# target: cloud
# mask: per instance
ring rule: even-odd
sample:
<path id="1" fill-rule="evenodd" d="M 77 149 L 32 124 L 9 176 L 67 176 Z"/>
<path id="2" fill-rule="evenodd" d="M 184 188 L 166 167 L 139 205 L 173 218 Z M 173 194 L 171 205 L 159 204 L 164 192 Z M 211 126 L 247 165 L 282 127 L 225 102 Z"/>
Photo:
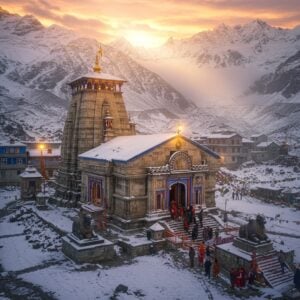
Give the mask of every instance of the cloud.
<path id="1" fill-rule="evenodd" d="M 260 0 L 256 1 L 242 0 L 185 0 L 184 2 L 181 0 L 165 0 L 169 3 L 174 5 L 175 4 L 197 6 L 207 7 L 216 9 L 220 10 L 224 9 L 241 10 L 262 11 L 260 10 L 267 11 L 288 12 L 300 10 L 300 0 Z"/>
<path id="2" fill-rule="evenodd" d="M 293 27 L 300 22 L 300 0 L 217 0 L 165 0 L 161 1 L 149 0 L 78 0 L 69 1 L 65 0 L 3 0 L 8 2 L 7 6 L 8 10 L 12 7 L 21 14 L 32 14 L 39 18 L 46 25 L 56 23 L 77 31 L 83 35 L 111 39 L 120 35 L 125 31 L 134 31 L 143 32 L 165 38 L 169 35 L 179 38 L 190 36 L 200 31 L 214 28 L 221 23 L 230 25 L 243 24 L 257 18 L 267 21 L 270 25 L 284 27 Z"/>
<path id="3" fill-rule="evenodd" d="M 85 18 L 81 18 L 68 14 L 61 14 L 61 10 L 59 6 L 54 5 L 50 4 L 44 0 L 31 0 L 22 6 L 24 12 L 32 14 L 39 18 L 43 18 L 54 22 L 54 23 L 62 25 L 67 28 L 75 30 L 80 33 L 86 36 L 97 38 L 110 38 L 113 36 L 108 32 L 112 30 L 112 27 L 98 19 Z M 43 5 L 37 5 L 41 3 Z"/>

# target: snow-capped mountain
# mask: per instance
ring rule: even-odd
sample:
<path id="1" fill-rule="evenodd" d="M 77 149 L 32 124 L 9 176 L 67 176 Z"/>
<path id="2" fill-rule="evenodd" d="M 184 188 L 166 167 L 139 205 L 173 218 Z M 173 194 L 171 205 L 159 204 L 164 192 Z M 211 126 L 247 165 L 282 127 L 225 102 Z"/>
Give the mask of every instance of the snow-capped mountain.
<path id="1" fill-rule="evenodd" d="M 0 101 L 1 105 L 0 112 L 0 120 L 4 133 L 10 134 L 15 133 L 20 138 L 25 138 L 32 135 L 51 137 L 60 137 L 69 100 L 67 83 L 73 79 L 89 71 L 93 65 L 98 44 L 96 40 L 81 37 L 73 32 L 55 25 L 45 28 L 38 20 L 31 16 L 22 16 L 12 14 L 0 9 Z M 101 63 L 105 72 L 124 78 L 127 82 L 123 89 L 126 106 L 129 111 L 142 111 L 150 109 L 162 109 L 167 110 L 171 108 L 174 113 L 184 113 L 194 109 L 195 105 L 189 102 L 176 90 L 159 76 L 142 66 L 122 52 L 110 46 L 102 45 L 104 56 Z"/>
<path id="2" fill-rule="evenodd" d="M 222 24 L 209 31 L 203 31 L 196 34 L 189 38 L 179 40 L 171 38 L 160 48 L 150 50 L 139 48 L 134 52 L 145 59 L 180 58 L 188 58 L 199 66 L 204 66 L 208 65 L 218 68 L 222 68 L 230 66 L 236 66 L 245 65 L 252 63 L 265 64 L 265 67 L 270 65 L 272 66 L 276 65 L 278 60 L 282 61 L 295 53 L 299 50 L 299 45 L 300 28 L 298 27 L 292 30 L 273 27 L 261 20 L 257 19 L 244 25 L 229 26 Z M 116 42 L 121 50 L 130 55 L 134 54 L 130 46 L 125 42 L 121 40 Z"/>
<path id="3" fill-rule="evenodd" d="M 300 74 L 299 61 L 300 41 L 300 26 L 293 29 L 285 29 L 273 27 L 260 20 L 255 20 L 244 25 L 230 26 L 222 24 L 210 31 L 201 32 L 189 38 L 178 40 L 171 38 L 161 48 L 148 50 L 139 47 L 135 52 L 125 41 L 118 43 L 119 48 L 148 68 L 157 73 L 174 86 L 187 98 L 192 100 L 206 112 L 218 116 L 238 131 L 242 132 L 251 131 L 258 133 L 262 132 L 282 137 L 287 134 L 299 141 L 300 137 L 300 128 L 298 122 L 300 115 L 297 108 L 300 102 L 300 87 L 299 82 Z M 186 79 L 183 83 L 178 74 Z"/>
<path id="4" fill-rule="evenodd" d="M 264 76 L 259 80 L 255 82 L 255 84 L 252 88 L 252 90 L 262 94 L 270 94 L 274 93 L 279 92 L 286 98 L 290 98 L 300 92 L 300 49 L 296 54 L 291 56 L 277 67 L 274 73 L 271 73 Z"/>
<path id="5" fill-rule="evenodd" d="M 126 39 L 122 38 L 108 45 L 102 45 L 104 56 L 101 63 L 105 72 L 124 78 L 127 82 L 123 90 L 126 106 L 141 133 L 173 130 L 181 122 L 188 130 L 187 134 L 198 136 L 220 128 L 232 129 L 247 136 L 253 133 L 265 133 L 281 139 L 288 134 L 295 140 L 300 140 L 300 115 L 299 70 L 300 26 L 292 30 L 275 28 L 260 20 L 256 20 L 242 26 L 231 27 L 223 24 L 211 31 L 201 32 L 189 38 L 180 40 L 170 38 L 165 45 L 157 49 L 134 48 Z M 65 119 L 69 99 L 67 83 L 90 70 L 98 47 L 98 42 L 56 25 L 45 28 L 35 17 L 14 15 L 0 9 L 0 139 L 12 134 L 23 139 L 31 136 L 60 137 Z"/>

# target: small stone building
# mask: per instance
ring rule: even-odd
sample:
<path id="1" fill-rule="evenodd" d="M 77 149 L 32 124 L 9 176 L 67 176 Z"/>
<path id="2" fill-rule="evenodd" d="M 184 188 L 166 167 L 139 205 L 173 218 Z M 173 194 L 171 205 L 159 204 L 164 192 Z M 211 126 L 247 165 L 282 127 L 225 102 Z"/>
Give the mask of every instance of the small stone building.
<path id="1" fill-rule="evenodd" d="M 21 179 L 21 199 L 24 200 L 35 200 L 37 195 L 37 194 L 41 192 L 42 179 L 43 179 L 42 175 L 37 171 L 37 169 L 32 166 L 28 166 L 25 170 L 24 172 L 19 175 Z"/>
<path id="2" fill-rule="evenodd" d="M 269 142 L 262 142 L 257 145 L 256 145 L 255 149 L 251 154 L 254 161 L 259 163 L 265 161 L 277 159 L 280 154 L 280 145 L 279 145 L 276 143 L 271 141 Z"/>
<path id="3" fill-rule="evenodd" d="M 219 154 L 223 160 L 223 166 L 224 166 L 230 169 L 233 169 L 239 166 L 243 162 L 242 145 L 242 136 L 234 132 L 218 132 L 202 137 L 202 143 L 212 150 Z"/>
<path id="4" fill-rule="evenodd" d="M 169 217 L 170 201 L 176 201 L 178 208 L 192 205 L 197 208 L 201 207 L 215 207 L 215 173 L 219 167 L 220 158 L 217 154 L 206 147 L 192 141 L 184 136 L 176 134 L 154 134 L 147 135 L 119 136 L 91 150 L 79 155 L 79 168 L 82 174 L 81 187 L 81 203 L 90 203 L 105 208 L 110 219 L 116 227 L 127 230 L 139 228 L 150 225 L 159 219 Z"/>

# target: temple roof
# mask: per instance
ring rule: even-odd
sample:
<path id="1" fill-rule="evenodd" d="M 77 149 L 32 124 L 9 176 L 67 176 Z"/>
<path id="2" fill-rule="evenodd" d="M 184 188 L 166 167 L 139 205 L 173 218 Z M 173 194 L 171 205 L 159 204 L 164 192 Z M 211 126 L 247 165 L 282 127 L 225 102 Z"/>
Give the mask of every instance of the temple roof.
<path id="1" fill-rule="evenodd" d="M 83 79 L 89 79 L 87 78 L 94 79 L 107 80 L 112 81 L 125 82 L 127 81 L 123 79 L 112 75 L 110 74 L 105 73 L 101 72 L 89 72 L 73 80 L 68 84 L 70 84 L 76 81 Z"/>
<path id="2" fill-rule="evenodd" d="M 231 138 L 235 136 L 239 136 L 239 134 L 235 133 L 226 134 L 224 133 L 225 134 L 221 133 L 215 133 L 211 134 L 208 135 L 204 137 L 207 137 L 205 138 L 216 139 L 222 139 Z"/>
<path id="3" fill-rule="evenodd" d="M 273 141 L 269 141 L 267 142 L 263 142 L 259 143 L 256 147 L 258 148 L 262 148 L 270 146 L 272 144 L 277 145 L 275 146 L 280 146 L 278 144 Z"/>
<path id="4" fill-rule="evenodd" d="M 114 138 L 108 142 L 104 143 L 99 146 L 79 155 L 79 158 L 84 159 L 92 159 L 106 161 L 112 161 L 127 162 L 140 156 L 152 150 L 162 144 L 172 139 L 177 136 L 176 133 L 166 133 L 162 134 L 142 135 L 121 136 Z M 194 142 L 187 138 L 181 135 L 181 138 L 185 139 L 210 155 L 216 158 L 220 158 L 216 153 L 204 146 Z"/>
<path id="5" fill-rule="evenodd" d="M 21 178 L 42 178 L 43 176 L 38 172 L 36 168 L 32 166 L 29 166 L 25 169 L 26 170 L 19 175 Z"/>

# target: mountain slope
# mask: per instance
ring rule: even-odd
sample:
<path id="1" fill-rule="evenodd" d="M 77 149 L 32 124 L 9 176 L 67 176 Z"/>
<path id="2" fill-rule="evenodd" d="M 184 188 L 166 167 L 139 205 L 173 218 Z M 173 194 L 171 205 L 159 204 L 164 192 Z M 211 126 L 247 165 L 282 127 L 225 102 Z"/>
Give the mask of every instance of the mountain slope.
<path id="1" fill-rule="evenodd" d="M 25 133 L 17 137 L 24 138 L 28 135 L 37 136 L 45 135 L 47 138 L 60 136 L 63 125 L 69 98 L 67 83 L 80 75 L 88 72 L 93 64 L 98 45 L 98 41 L 79 36 L 73 32 L 54 25 L 47 28 L 43 27 L 38 20 L 31 16 L 22 17 L 0 10 L 0 93 L 1 115 L 0 119 L 5 120 L 6 125 L 13 122 L 22 127 Z M 182 113 L 190 111 L 196 106 L 189 102 L 169 84 L 156 74 L 148 70 L 123 53 L 109 46 L 102 45 L 104 52 L 104 56 L 101 64 L 105 72 L 124 78 L 127 82 L 123 89 L 125 101 L 128 110 L 137 111 L 148 109 L 171 109 L 175 112 Z M 47 128 L 40 128 L 43 122 Z M 40 121 L 36 121 L 36 116 L 40 116 Z M 6 134 L 2 132 L 2 137 Z"/>
<path id="2" fill-rule="evenodd" d="M 276 92 L 282 94 L 285 98 L 290 98 L 300 92 L 300 50 L 294 55 L 293 55 L 286 60 L 277 67 L 274 73 L 268 74 L 259 79 L 252 88 L 252 91 L 257 92 L 261 94 L 271 94 Z"/>
<path id="3" fill-rule="evenodd" d="M 178 40 L 171 37 L 163 47 L 149 51 L 139 48 L 135 52 L 124 41 L 118 43 L 119 49 L 124 49 L 128 54 L 153 71 L 159 74 L 179 90 L 186 98 L 191 100 L 209 115 L 219 116 L 224 124 L 228 124 L 239 132 L 271 134 L 275 137 L 293 136 L 294 140 L 300 142 L 300 128 L 298 120 L 300 117 L 298 109 L 294 110 L 300 102 L 300 71 L 299 67 L 300 27 L 292 29 L 284 29 L 273 27 L 260 20 L 255 20 L 244 25 L 233 26 L 233 27 L 222 24 L 213 30 L 199 33 L 189 38 Z M 180 74 L 185 78 L 184 82 L 174 74 Z M 280 110 L 285 112 L 281 115 Z"/>

